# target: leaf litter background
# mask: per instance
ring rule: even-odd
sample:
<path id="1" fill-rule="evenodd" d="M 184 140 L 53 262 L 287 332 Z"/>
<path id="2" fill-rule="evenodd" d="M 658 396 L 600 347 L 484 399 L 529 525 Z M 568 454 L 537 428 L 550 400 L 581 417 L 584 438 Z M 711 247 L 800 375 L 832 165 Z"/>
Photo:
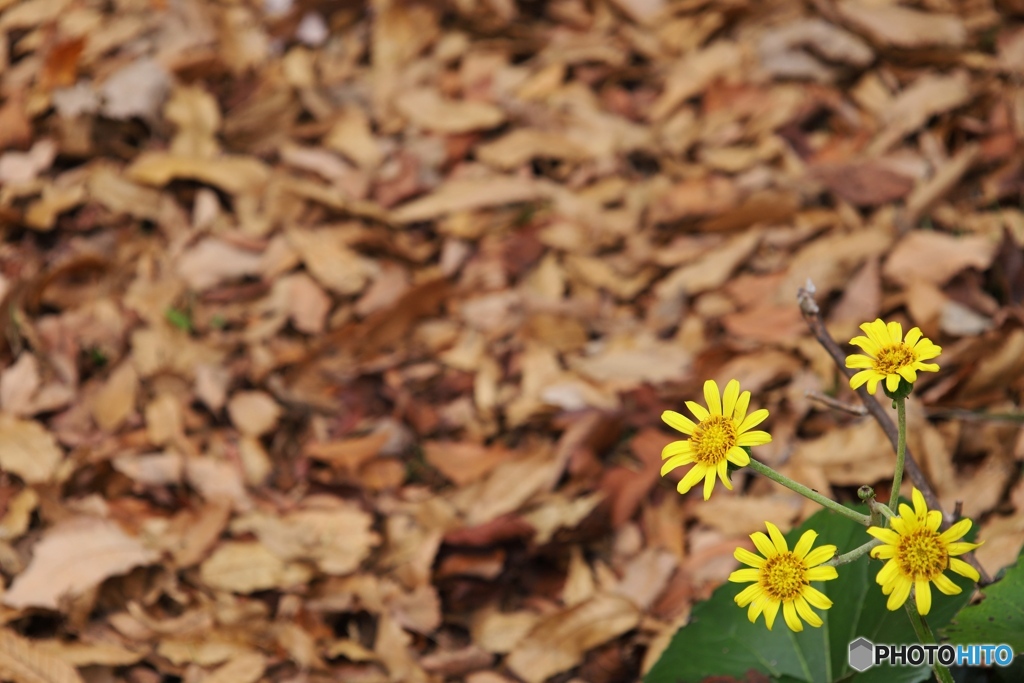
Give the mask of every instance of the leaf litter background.
<path id="1" fill-rule="evenodd" d="M 979 419 L 979 413 L 1016 413 L 1024 382 L 1024 217 L 1019 199 L 1024 178 L 1024 3 L 696 0 L 374 2 L 141 0 L 0 0 L 0 359 L 0 673 L 14 682 L 427 681 L 633 681 L 652 665 L 673 633 L 735 566 L 731 551 L 767 519 L 789 529 L 814 512 L 813 504 L 743 472 L 706 503 L 659 478 L 660 448 L 672 438 L 657 416 L 697 395 L 704 380 L 738 378 L 769 411 L 773 442 L 758 455 L 787 474 L 846 501 L 863 482 L 884 493 L 894 457 L 874 422 L 809 400 L 808 391 L 855 399 L 801 320 L 794 293 L 810 277 L 832 333 L 842 341 L 876 315 L 918 326 L 944 347 L 941 373 L 922 378 L 910 406 L 911 444 L 948 511 L 957 503 L 981 524 L 979 560 L 994 576 L 1024 545 L 1024 445 L 1018 420 Z"/>

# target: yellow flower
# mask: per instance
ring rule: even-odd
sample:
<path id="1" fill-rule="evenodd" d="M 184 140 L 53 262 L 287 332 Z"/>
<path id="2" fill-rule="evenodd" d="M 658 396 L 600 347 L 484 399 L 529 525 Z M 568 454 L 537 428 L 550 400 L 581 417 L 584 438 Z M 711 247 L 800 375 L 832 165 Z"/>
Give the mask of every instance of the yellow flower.
<path id="1" fill-rule="evenodd" d="M 867 532 L 884 543 L 869 551 L 872 557 L 888 561 L 878 573 L 875 581 L 882 586 L 883 594 L 889 596 L 887 606 L 889 610 L 895 610 L 902 606 L 908 598 L 911 587 L 915 588 L 917 609 L 922 616 L 929 613 L 931 605 L 931 592 L 929 582 L 933 582 L 938 590 L 947 595 L 956 595 L 962 590 L 942 573 L 947 569 L 977 581 L 980 575 L 973 567 L 956 557 L 977 548 L 981 543 L 958 542 L 972 527 L 971 519 L 961 520 L 942 533 L 937 533 L 942 520 L 941 512 L 928 510 L 923 495 L 914 487 L 912 494 L 914 509 L 904 503 L 899 506 L 899 516 L 889 519 L 890 528 L 869 527 Z"/>
<path id="2" fill-rule="evenodd" d="M 846 360 L 846 368 L 861 368 L 850 380 L 850 387 L 855 390 L 867 382 L 870 394 L 875 394 L 878 383 L 883 380 L 889 392 L 895 392 L 899 386 L 901 377 L 911 384 L 917 380 L 917 371 L 938 371 L 939 365 L 921 362 L 937 357 L 941 352 L 941 348 L 922 336 L 921 330 L 917 327 L 912 328 L 904 338 L 902 334 L 902 326 L 897 322 L 884 323 L 880 318 L 870 323 L 864 323 L 859 327 L 868 335 L 854 337 L 850 343 L 861 348 L 866 353 L 850 355 Z"/>
<path id="3" fill-rule="evenodd" d="M 678 492 L 685 495 L 699 480 L 704 479 L 704 500 L 710 497 L 717 474 L 727 489 L 733 488 L 728 476 L 728 466 L 730 462 L 740 467 L 750 464 L 749 454 L 742 448 L 770 443 L 772 437 L 765 431 L 750 431 L 768 416 L 768 410 L 760 409 L 747 415 L 750 391 L 740 393 L 738 381 L 732 380 L 726 385 L 724 396 L 720 396 L 717 384 L 711 379 L 704 383 L 704 394 L 708 409 L 691 400 L 685 403 L 697 420 L 698 424 L 674 411 L 664 411 L 661 418 L 671 427 L 689 436 L 688 440 L 674 441 L 663 448 L 662 455 L 664 462 L 661 472 L 663 476 L 675 468 L 691 463 L 695 464 L 677 485 Z"/>
<path id="4" fill-rule="evenodd" d="M 762 532 L 755 532 L 750 537 L 764 558 L 744 548 L 737 548 L 733 554 L 736 559 L 753 568 L 743 568 L 735 571 L 728 577 L 731 582 L 755 582 L 735 596 L 735 601 L 740 608 L 749 605 L 748 618 L 754 624 L 759 614 L 764 613 L 766 626 L 771 630 L 781 604 L 785 621 L 792 631 L 798 632 L 804 630 L 800 617 L 813 627 L 820 627 L 823 621 L 811 608 L 829 609 L 833 602 L 822 593 L 808 584 L 812 581 L 834 580 L 838 575 L 834 566 L 818 566 L 832 558 L 836 551 L 836 545 L 824 545 L 811 550 L 818 533 L 809 529 L 803 533 L 793 550 L 789 551 L 786 540 L 775 525 L 766 521 L 771 540 Z"/>

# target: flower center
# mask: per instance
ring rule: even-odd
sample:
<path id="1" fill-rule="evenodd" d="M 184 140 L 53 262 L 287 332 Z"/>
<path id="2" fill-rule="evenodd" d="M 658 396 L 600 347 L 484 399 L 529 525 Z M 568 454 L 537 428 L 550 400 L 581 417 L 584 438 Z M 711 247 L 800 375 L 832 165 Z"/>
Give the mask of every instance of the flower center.
<path id="1" fill-rule="evenodd" d="M 925 529 L 919 529 L 913 533 L 902 536 L 896 554 L 896 559 L 903 575 L 916 581 L 921 580 L 931 580 L 940 574 L 948 567 L 949 559 L 947 548 L 935 532 Z"/>
<path id="2" fill-rule="evenodd" d="M 880 373 L 885 375 L 896 374 L 899 369 L 913 364 L 916 360 L 916 355 L 910 347 L 903 343 L 898 343 L 881 348 L 874 362 L 874 369 Z"/>
<path id="3" fill-rule="evenodd" d="M 737 443 L 736 427 L 732 419 L 719 415 L 711 415 L 697 425 L 690 439 L 695 459 L 699 462 L 706 465 L 715 465 L 726 457 L 727 452 Z"/>
<path id="4" fill-rule="evenodd" d="M 761 571 L 760 585 L 772 600 L 786 601 L 793 600 L 801 594 L 803 586 L 807 584 L 805 579 L 806 569 L 803 561 L 791 552 L 779 554 L 767 560 Z"/>

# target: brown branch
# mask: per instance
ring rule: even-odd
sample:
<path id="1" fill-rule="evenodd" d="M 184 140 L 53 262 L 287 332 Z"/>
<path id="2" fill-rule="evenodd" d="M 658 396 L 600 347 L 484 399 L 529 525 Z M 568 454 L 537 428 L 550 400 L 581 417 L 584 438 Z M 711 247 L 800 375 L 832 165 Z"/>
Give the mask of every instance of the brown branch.
<path id="1" fill-rule="evenodd" d="M 809 399 L 820 403 L 833 409 L 859 416 L 863 416 L 867 415 L 867 410 L 864 406 L 847 404 L 819 392 L 811 391 L 805 391 L 805 397 Z"/>
<path id="2" fill-rule="evenodd" d="M 807 285 L 798 289 L 797 298 L 802 314 L 810 329 L 819 343 L 830 355 L 843 375 L 848 378 L 853 374 L 845 366 L 846 355 L 828 332 L 820 315 L 820 310 L 813 298 L 815 291 L 813 284 L 808 280 Z M 948 527 L 952 519 L 943 512 L 936 493 L 921 470 L 907 445 L 905 453 L 905 471 L 915 487 L 922 492 L 929 509 L 941 511 L 943 515 L 943 527 Z M 867 411 L 882 428 L 895 451 L 897 446 L 898 430 L 896 425 L 882 406 L 868 392 L 864 385 L 856 390 Z M 964 557 L 980 573 L 982 585 L 991 583 L 991 579 L 972 553 Z"/>

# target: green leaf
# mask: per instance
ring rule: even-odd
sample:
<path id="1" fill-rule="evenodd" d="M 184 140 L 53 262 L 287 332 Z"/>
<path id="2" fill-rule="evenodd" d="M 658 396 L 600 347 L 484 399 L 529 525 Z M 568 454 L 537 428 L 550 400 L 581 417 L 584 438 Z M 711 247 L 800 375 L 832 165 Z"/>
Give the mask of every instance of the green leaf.
<path id="1" fill-rule="evenodd" d="M 191 333 L 193 328 L 191 316 L 189 312 L 171 307 L 165 311 L 165 319 L 173 326 L 185 332 Z"/>
<path id="2" fill-rule="evenodd" d="M 1016 653 L 1024 652 L 1024 549 L 1016 563 L 1006 570 L 1001 579 L 985 587 L 982 593 L 984 598 L 980 603 L 963 608 L 944 631 L 950 642 L 958 644 L 1009 644 Z"/>
<path id="3" fill-rule="evenodd" d="M 778 680 L 783 678 L 810 683 L 831 683 L 842 679 L 862 683 L 918 683 L 931 675 L 927 667 L 874 667 L 859 674 L 849 668 L 847 656 L 850 642 L 863 636 L 875 643 L 893 644 L 919 642 L 905 610 L 890 611 L 885 608 L 886 598 L 874 580 L 883 563 L 865 556 L 855 562 L 838 567 L 839 578 L 813 585 L 830 597 L 834 604 L 829 610 L 816 610 L 825 622 L 819 629 L 806 626 L 802 633 L 791 633 L 780 614 L 772 631 L 768 631 L 762 616 L 752 625 L 733 599 L 747 584 L 727 583 L 715 591 L 709 600 L 694 606 L 689 624 L 678 631 L 666 651 L 645 678 L 645 683 L 696 683 L 710 676 L 730 676 L 740 679 L 752 668 Z M 835 544 L 840 553 L 849 552 L 870 539 L 863 526 L 828 510 L 822 510 L 785 536 L 792 547 L 804 530 L 813 528 L 820 534 L 814 545 Z M 950 573 L 950 578 L 964 589 L 960 595 L 950 597 L 933 590 L 933 605 L 927 620 L 933 629 L 944 625 L 969 599 L 971 581 Z"/>

